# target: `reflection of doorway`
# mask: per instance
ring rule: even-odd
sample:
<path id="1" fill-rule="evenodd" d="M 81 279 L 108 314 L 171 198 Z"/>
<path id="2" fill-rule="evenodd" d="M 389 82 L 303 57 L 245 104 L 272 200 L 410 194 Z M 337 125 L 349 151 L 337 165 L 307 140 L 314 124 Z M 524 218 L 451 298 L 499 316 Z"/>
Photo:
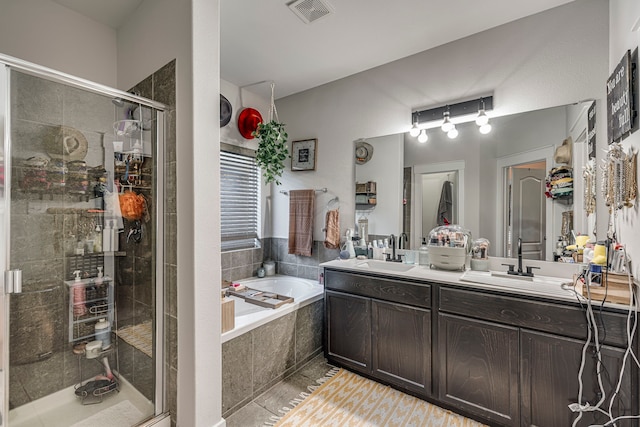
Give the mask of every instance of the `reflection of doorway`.
<path id="1" fill-rule="evenodd" d="M 412 211 L 412 235 L 410 241 L 414 242 L 416 250 L 423 238 L 428 236 L 429 232 L 437 225 L 437 212 L 444 181 L 454 182 L 452 189 L 452 198 L 453 224 L 464 224 L 464 179 L 465 161 L 459 161 L 447 162 L 413 166 Z M 422 187 L 429 187 L 428 191 Z"/>
<path id="2" fill-rule="evenodd" d="M 546 160 L 506 167 L 507 182 L 505 198 L 508 202 L 506 208 L 507 220 L 505 224 L 505 245 L 505 252 L 507 257 L 517 257 L 517 249 L 515 244 L 518 238 L 522 238 L 522 254 L 525 259 L 545 260 L 546 223 L 545 200 L 545 188 Z"/>
<path id="3" fill-rule="evenodd" d="M 544 147 L 498 158 L 497 165 L 496 208 L 496 220 L 495 237 L 496 256 L 503 257 L 511 257 L 517 255 L 516 247 L 518 235 L 514 232 L 513 236 L 509 234 L 512 214 L 509 209 L 513 195 L 509 190 L 508 169 L 514 167 L 542 162 L 546 165 L 553 165 L 554 147 L 550 145 Z M 552 261 L 553 253 L 553 240 L 546 237 L 554 235 L 553 204 L 544 197 L 544 182 L 545 176 L 543 172 L 542 182 L 543 188 L 541 192 L 535 191 L 540 197 L 542 205 L 541 209 L 545 219 L 542 237 L 544 249 L 541 253 L 546 261 Z M 512 246 L 515 249 L 508 253 Z"/>
<path id="4" fill-rule="evenodd" d="M 451 191 L 451 199 L 456 202 L 451 203 L 450 214 L 447 219 L 450 224 L 458 224 L 458 210 L 457 195 L 458 189 L 457 171 L 447 171 L 449 172 L 428 173 L 422 174 L 422 223 L 423 237 L 427 237 L 426 234 L 435 227 L 444 224 L 439 224 L 439 215 L 441 204 L 446 204 L 442 201 L 444 188 L 448 184 Z"/>

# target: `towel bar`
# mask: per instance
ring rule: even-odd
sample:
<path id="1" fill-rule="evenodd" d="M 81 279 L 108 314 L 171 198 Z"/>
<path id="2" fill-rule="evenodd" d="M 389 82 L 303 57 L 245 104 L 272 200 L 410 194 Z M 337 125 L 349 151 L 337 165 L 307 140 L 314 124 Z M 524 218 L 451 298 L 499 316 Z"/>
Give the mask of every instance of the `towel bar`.
<path id="1" fill-rule="evenodd" d="M 315 189 L 316 192 L 320 192 L 325 193 L 328 191 L 326 187 L 325 188 Z M 285 190 L 280 190 L 280 194 L 281 193 L 288 196 L 289 194 L 289 192 Z"/>

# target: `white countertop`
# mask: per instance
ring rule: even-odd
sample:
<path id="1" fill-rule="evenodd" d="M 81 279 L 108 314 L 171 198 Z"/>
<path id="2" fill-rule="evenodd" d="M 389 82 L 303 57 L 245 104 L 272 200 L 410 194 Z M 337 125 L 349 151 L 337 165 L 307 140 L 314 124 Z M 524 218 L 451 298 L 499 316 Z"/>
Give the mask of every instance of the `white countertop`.
<path id="1" fill-rule="evenodd" d="M 338 259 L 320 264 L 320 267 L 326 267 L 344 270 L 356 273 L 369 273 L 380 274 L 401 279 L 413 279 L 438 282 L 439 283 L 460 285 L 471 288 L 494 290 L 510 293 L 515 295 L 544 297 L 562 301 L 587 301 L 584 297 L 574 290 L 573 281 L 573 274 L 580 270 L 580 264 L 566 264 L 525 260 L 524 265 L 540 266 L 540 270 L 534 270 L 535 275 L 533 279 L 510 277 L 506 273 L 507 268 L 500 264 L 518 264 L 516 259 L 490 258 L 490 272 L 466 271 L 451 271 L 432 269 L 427 266 L 401 264 L 397 267 L 384 265 L 385 261 L 354 259 L 344 260 Z M 620 309 L 628 309 L 626 305 L 605 302 L 605 306 Z M 403 268 L 407 271 L 395 271 L 391 268 Z"/>

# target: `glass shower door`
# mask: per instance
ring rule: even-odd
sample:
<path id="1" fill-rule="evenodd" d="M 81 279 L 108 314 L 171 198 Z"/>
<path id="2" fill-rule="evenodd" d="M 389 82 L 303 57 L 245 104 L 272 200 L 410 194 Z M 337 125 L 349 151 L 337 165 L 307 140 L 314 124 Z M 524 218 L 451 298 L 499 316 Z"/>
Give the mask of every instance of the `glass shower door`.
<path id="1" fill-rule="evenodd" d="M 0 78 L 10 101 L 1 101 L 5 141 L 2 160 L 7 180 L 2 182 L 2 243 L 0 257 L 5 274 L 0 304 L 3 336 L 2 345 L 3 406 L 1 426 L 27 426 L 136 425 L 159 414 L 162 408 L 161 376 L 157 334 L 162 322 L 158 321 L 156 295 L 162 292 L 162 276 L 157 266 L 162 261 L 157 234 L 160 203 L 155 203 L 159 186 L 158 158 L 162 145 L 156 130 L 162 123 L 162 112 L 134 98 L 118 97 L 34 71 L 4 67 Z"/>

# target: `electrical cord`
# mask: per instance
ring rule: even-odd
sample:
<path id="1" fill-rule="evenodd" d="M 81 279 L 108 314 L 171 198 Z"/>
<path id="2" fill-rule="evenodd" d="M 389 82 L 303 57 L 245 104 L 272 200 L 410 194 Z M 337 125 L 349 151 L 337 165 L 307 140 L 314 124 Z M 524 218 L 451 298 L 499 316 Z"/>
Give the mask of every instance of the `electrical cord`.
<path id="1" fill-rule="evenodd" d="M 593 424 L 589 427 L 602 427 L 615 426 L 616 422 L 628 419 L 640 419 L 640 415 L 620 415 L 616 417 L 613 416 L 613 407 L 616 400 L 620 393 L 627 362 L 630 355 L 638 368 L 640 366 L 640 362 L 633 351 L 633 338 L 637 330 L 638 324 L 638 312 L 637 314 L 638 303 L 633 281 L 630 274 L 630 261 L 626 253 L 626 247 L 623 248 L 626 264 L 627 276 L 630 294 L 626 325 L 627 325 L 627 346 L 623 356 L 617 383 L 613 392 L 609 400 L 608 411 L 599 408 L 605 398 L 601 380 L 600 370 L 597 369 L 598 380 L 603 394 L 599 403 L 591 407 L 588 402 L 584 404 L 581 403 L 583 390 L 582 377 L 586 355 L 586 349 L 591 338 L 591 323 L 588 332 L 588 337 L 583 350 L 578 382 L 579 381 L 578 403 L 569 404 L 570 409 L 575 412 L 579 412 L 579 416 L 574 419 L 573 427 L 575 427 L 578 421 L 582 418 L 583 412 L 592 411 L 596 411 L 605 415 L 610 419 L 605 424 Z M 587 285 L 587 318 L 593 320 L 590 293 Z M 599 348 L 599 344 L 596 337 L 596 347 Z M 605 296 L 601 305 L 601 309 L 606 298 Z M 595 325 L 596 329 L 595 335 L 597 336 L 597 325 Z M 622 411 L 624 414 L 624 405 Z"/>

